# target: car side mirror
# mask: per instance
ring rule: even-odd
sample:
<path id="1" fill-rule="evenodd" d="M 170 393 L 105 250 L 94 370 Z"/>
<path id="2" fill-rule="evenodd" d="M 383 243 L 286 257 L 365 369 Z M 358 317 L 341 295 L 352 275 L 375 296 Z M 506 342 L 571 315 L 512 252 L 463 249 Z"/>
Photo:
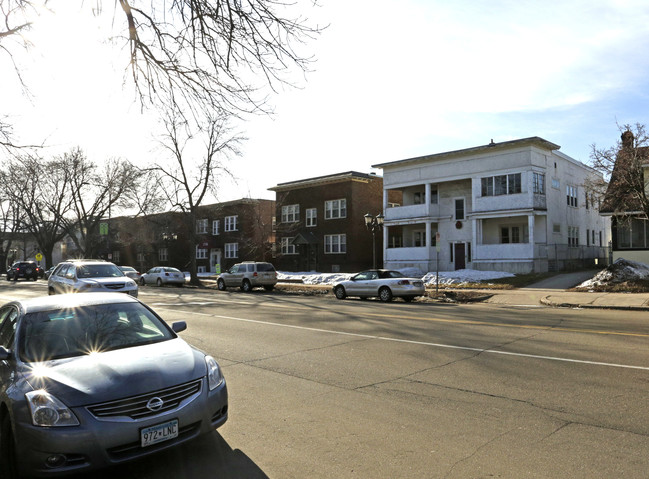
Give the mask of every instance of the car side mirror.
<path id="1" fill-rule="evenodd" d="M 187 329 L 187 323 L 184 321 L 178 321 L 173 323 L 172 324 L 172 330 L 176 333 L 178 333 L 183 331 Z"/>
<path id="2" fill-rule="evenodd" d="M 10 358 L 12 353 L 3 346 L 0 346 L 0 360 L 6 360 Z"/>

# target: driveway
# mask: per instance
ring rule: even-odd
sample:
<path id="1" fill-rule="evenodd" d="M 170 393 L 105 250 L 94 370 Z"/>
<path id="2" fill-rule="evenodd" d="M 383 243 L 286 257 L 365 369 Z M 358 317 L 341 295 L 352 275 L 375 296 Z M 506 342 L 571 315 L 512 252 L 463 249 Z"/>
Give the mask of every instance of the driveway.
<path id="1" fill-rule="evenodd" d="M 557 275 L 519 289 L 555 289 L 564 290 L 569 289 L 587 280 L 591 279 L 602 270 L 599 270 L 591 270 L 557 274 Z"/>

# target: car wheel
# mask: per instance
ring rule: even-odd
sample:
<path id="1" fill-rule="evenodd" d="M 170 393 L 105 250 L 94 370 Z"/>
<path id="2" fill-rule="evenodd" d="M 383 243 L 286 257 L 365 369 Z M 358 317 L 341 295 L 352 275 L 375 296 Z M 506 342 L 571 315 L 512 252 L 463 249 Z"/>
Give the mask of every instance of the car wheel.
<path id="1" fill-rule="evenodd" d="M 157 286 L 160 287 L 162 286 L 162 281 L 159 277 L 156 282 Z"/>
<path id="2" fill-rule="evenodd" d="M 388 302 L 392 301 L 393 296 L 391 290 L 387 287 L 382 287 L 379 291 L 379 299 L 383 302 Z"/>
<path id="3" fill-rule="evenodd" d="M 48 290 L 48 295 L 55 295 L 56 293 L 54 289 L 55 288 L 49 287 Z"/>
<path id="4" fill-rule="evenodd" d="M 347 295 L 343 286 L 338 286 L 334 288 L 334 293 L 337 299 L 341 300 L 345 299 Z"/>
<path id="5" fill-rule="evenodd" d="M 244 280 L 241 287 L 242 291 L 247 292 L 249 292 L 253 289 L 249 280 Z"/>
<path id="6" fill-rule="evenodd" d="M 219 279 L 217 282 L 217 284 L 218 290 L 223 291 L 225 291 L 227 288 L 225 283 L 223 279 Z"/>
<path id="7" fill-rule="evenodd" d="M 18 475 L 16 466 L 15 449 L 15 443 L 8 414 L 7 412 L 1 421 L 0 428 L 0 477 L 7 479 L 17 479 Z"/>
<path id="8" fill-rule="evenodd" d="M 144 278 L 140 278 L 139 283 L 141 286 L 145 286 L 146 282 L 145 284 L 145 280 Z"/>

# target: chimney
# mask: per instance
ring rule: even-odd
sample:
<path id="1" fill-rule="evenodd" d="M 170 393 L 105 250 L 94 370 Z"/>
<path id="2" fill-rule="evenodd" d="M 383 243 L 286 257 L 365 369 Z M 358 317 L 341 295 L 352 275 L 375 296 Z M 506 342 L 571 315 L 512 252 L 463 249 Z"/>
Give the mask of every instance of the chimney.
<path id="1" fill-rule="evenodd" d="M 624 131 L 621 136 L 622 145 L 623 149 L 632 149 L 634 146 L 634 136 L 632 132 L 628 130 Z"/>

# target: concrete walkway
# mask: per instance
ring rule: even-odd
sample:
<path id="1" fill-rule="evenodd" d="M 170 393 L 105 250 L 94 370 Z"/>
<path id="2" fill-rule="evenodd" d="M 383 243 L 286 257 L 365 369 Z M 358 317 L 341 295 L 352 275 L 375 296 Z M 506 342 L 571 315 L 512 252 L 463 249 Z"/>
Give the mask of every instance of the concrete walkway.
<path id="1" fill-rule="evenodd" d="M 593 277 L 600 270 L 559 274 L 524 288 L 513 290 L 492 290 L 493 296 L 486 302 L 499 304 L 522 305 L 541 305 L 559 307 L 600 308 L 628 310 L 649 310 L 649 293 L 618 293 L 596 292 L 575 292 L 567 290 Z"/>

